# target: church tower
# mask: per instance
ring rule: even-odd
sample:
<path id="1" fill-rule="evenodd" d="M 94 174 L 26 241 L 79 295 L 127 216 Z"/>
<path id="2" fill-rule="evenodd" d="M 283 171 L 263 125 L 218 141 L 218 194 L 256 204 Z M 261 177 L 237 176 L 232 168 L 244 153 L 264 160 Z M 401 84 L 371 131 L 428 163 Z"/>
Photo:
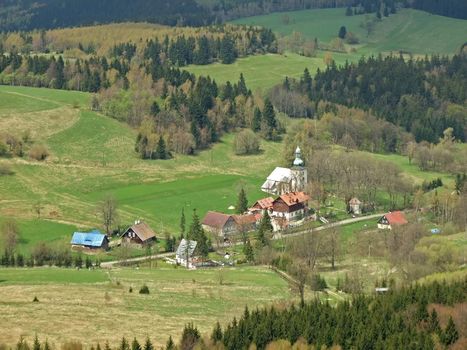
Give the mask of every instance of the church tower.
<path id="1" fill-rule="evenodd" d="M 307 170 L 303 161 L 300 148 L 297 146 L 295 153 L 295 158 L 293 162 L 293 165 L 291 169 L 294 177 L 293 182 L 293 191 L 305 191 L 307 183 Z"/>

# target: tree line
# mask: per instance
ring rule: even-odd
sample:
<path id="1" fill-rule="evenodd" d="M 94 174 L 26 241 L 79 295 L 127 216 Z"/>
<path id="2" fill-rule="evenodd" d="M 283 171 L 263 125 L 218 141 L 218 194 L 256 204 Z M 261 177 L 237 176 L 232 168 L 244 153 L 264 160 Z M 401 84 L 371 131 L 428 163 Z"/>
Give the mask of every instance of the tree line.
<path id="1" fill-rule="evenodd" d="M 323 71 L 318 70 L 313 80 L 306 71 L 300 81 L 292 84 L 288 78 L 283 84 L 286 91 L 292 91 L 294 98 L 300 100 L 300 95 L 306 95 L 314 104 L 314 111 L 321 100 L 370 111 L 380 118 L 399 126 L 412 133 L 417 141 L 437 142 L 447 128 L 452 128 L 454 137 L 463 143 L 467 138 L 465 132 L 466 124 L 463 103 L 467 96 L 467 56 L 462 53 L 451 58 L 436 56 L 417 60 L 394 56 L 361 58 L 358 63 L 338 66 L 333 62 Z M 301 102 L 308 111 L 307 115 L 312 115 L 312 105 Z"/>
<path id="2" fill-rule="evenodd" d="M 450 17 L 463 19 L 467 19 L 467 3 L 462 0 L 446 0 L 442 1 L 438 0 L 412 0 L 411 5 L 413 8 L 429 12 L 438 15 Z"/>

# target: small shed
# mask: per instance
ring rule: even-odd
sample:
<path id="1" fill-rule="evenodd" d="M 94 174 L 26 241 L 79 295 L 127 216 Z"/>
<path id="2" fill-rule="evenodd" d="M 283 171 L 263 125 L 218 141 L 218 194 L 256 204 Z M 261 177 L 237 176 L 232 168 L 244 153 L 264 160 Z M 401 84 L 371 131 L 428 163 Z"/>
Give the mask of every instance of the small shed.
<path id="1" fill-rule="evenodd" d="M 195 241 L 190 240 L 182 239 L 177 249 L 176 254 L 176 260 L 177 264 L 183 265 L 189 267 L 187 268 L 191 268 L 193 267 L 193 263 L 194 253 L 196 249 L 197 245 L 197 242 Z"/>
<path id="2" fill-rule="evenodd" d="M 350 199 L 349 204 L 349 212 L 356 215 L 360 215 L 361 213 L 361 202 L 358 198 L 354 197 L 355 198 Z"/>
<path id="3" fill-rule="evenodd" d="M 155 232 L 145 222 L 139 221 L 135 221 L 135 224 L 130 227 L 121 235 L 122 241 L 126 241 L 128 243 L 140 245 L 145 245 L 153 243 L 156 239 Z"/>
<path id="4" fill-rule="evenodd" d="M 83 248 L 95 250 L 100 249 L 107 250 L 109 247 L 109 241 L 106 235 L 97 230 L 94 230 L 90 232 L 74 232 L 72 237 L 71 244 L 72 248 Z"/>

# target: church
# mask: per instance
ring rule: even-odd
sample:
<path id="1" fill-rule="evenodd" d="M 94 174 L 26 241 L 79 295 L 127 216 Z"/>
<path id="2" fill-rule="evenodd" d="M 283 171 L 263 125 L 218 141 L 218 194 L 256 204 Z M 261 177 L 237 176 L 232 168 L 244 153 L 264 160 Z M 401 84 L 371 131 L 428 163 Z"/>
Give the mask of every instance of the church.
<path id="1" fill-rule="evenodd" d="M 273 195 L 282 195 L 287 193 L 304 191 L 307 183 L 307 170 L 301 155 L 301 151 L 299 147 L 297 147 L 295 153 L 295 158 L 291 168 L 276 167 L 272 173 L 267 178 L 261 188 L 262 191 Z"/>

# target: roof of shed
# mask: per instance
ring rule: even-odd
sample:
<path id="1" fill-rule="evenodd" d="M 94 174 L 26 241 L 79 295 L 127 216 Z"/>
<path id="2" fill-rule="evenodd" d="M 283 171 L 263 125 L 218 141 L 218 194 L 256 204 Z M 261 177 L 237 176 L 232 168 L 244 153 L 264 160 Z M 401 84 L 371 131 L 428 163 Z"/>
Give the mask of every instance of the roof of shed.
<path id="1" fill-rule="evenodd" d="M 126 234 L 130 229 L 144 242 L 148 240 L 156 237 L 155 232 L 151 229 L 149 225 L 148 225 L 144 222 L 140 222 L 138 223 L 133 225 L 129 228 L 126 230 L 124 234 Z"/>
<path id="2" fill-rule="evenodd" d="M 74 232 L 73 235 L 71 242 L 72 245 L 80 245 L 94 247 L 101 247 L 103 243 L 106 238 L 106 235 L 102 234 L 99 230 L 94 230 L 90 232 Z"/>
<path id="3" fill-rule="evenodd" d="M 404 213 L 400 211 L 395 211 L 387 214 L 385 216 L 390 225 L 401 225 L 408 224 L 408 222 L 406 218 Z"/>

